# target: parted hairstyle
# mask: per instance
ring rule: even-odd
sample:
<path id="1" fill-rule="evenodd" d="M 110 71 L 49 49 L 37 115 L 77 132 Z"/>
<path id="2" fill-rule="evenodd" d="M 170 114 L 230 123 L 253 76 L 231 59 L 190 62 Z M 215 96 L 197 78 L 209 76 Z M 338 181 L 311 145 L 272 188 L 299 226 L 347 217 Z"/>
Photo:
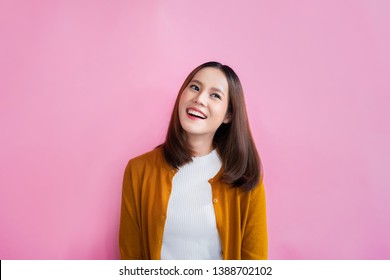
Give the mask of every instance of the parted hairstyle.
<path id="1" fill-rule="evenodd" d="M 230 114 L 230 123 L 222 123 L 215 133 L 213 140 L 213 145 L 220 155 L 222 163 L 222 181 L 236 187 L 249 191 L 255 187 L 262 179 L 263 173 L 261 162 L 250 130 L 241 82 L 235 72 L 228 66 L 217 62 L 211 61 L 203 64 L 195 68 L 187 77 L 181 87 L 174 106 L 169 125 L 165 141 L 162 145 L 165 159 L 173 168 L 177 169 L 187 163 L 191 162 L 193 153 L 188 145 L 186 141 L 185 132 L 180 123 L 178 109 L 180 100 L 182 93 L 199 70 L 208 67 L 216 68 L 222 71 L 227 79 L 229 96 L 228 114 Z"/>

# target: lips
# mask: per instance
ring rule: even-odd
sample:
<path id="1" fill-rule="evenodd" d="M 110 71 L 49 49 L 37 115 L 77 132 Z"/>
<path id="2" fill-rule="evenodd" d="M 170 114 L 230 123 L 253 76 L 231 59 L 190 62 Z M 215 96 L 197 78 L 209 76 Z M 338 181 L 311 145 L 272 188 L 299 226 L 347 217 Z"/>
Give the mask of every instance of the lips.
<path id="1" fill-rule="evenodd" d="M 201 119 L 206 119 L 207 117 L 204 113 L 199 110 L 190 107 L 189 109 L 188 107 L 186 111 L 188 115 Z"/>

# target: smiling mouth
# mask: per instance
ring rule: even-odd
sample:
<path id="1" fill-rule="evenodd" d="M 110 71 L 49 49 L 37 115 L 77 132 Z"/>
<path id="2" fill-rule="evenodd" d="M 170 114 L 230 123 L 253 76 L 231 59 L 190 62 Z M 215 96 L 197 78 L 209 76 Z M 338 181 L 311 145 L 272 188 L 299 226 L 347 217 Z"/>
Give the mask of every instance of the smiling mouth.
<path id="1" fill-rule="evenodd" d="M 206 119 L 207 117 L 205 115 L 198 111 L 191 109 L 187 109 L 187 114 L 188 114 L 194 117 L 202 119 Z"/>

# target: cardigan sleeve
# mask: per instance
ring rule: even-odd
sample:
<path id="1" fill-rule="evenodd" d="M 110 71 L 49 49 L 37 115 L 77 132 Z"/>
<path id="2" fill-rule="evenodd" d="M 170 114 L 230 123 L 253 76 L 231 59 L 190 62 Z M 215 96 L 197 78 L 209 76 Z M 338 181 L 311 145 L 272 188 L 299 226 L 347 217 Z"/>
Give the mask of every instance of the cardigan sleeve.
<path id="1" fill-rule="evenodd" d="M 248 216 L 245 228 L 243 235 L 241 251 L 241 259 L 253 260 L 268 259 L 268 240 L 266 220 L 266 206 L 264 186 L 262 181 L 262 183 L 256 187 L 251 191 L 251 195 Z"/>
<path id="2" fill-rule="evenodd" d="M 120 221 L 119 239 L 119 243 L 120 253 L 121 259 L 143 259 L 142 247 L 142 243 L 139 214 L 137 210 L 139 207 L 139 199 L 137 202 L 137 195 L 136 188 L 137 178 L 132 174 L 131 165 L 131 160 L 127 166 L 124 174 L 122 190 L 122 197 Z"/>

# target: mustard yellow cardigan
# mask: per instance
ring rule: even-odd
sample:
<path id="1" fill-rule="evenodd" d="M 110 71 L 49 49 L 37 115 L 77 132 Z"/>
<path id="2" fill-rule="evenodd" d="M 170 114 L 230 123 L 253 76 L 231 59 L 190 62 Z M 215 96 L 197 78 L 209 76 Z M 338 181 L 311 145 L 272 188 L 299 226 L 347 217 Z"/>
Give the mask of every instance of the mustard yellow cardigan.
<path id="1" fill-rule="evenodd" d="M 176 172 L 164 159 L 162 148 L 157 148 L 147 153 L 130 160 L 125 170 L 123 182 L 119 240 L 121 259 L 138 259 L 155 260 L 160 259 L 163 235 L 167 212 L 167 207 L 172 187 L 172 179 Z M 242 259 L 267 259 L 267 237 L 265 196 L 263 183 L 259 185 L 250 192 L 245 192 L 238 188 L 234 188 L 227 184 L 220 181 L 222 169 L 209 182 L 212 187 L 212 194 L 217 228 L 221 242 L 223 259 L 237 260 Z"/>

